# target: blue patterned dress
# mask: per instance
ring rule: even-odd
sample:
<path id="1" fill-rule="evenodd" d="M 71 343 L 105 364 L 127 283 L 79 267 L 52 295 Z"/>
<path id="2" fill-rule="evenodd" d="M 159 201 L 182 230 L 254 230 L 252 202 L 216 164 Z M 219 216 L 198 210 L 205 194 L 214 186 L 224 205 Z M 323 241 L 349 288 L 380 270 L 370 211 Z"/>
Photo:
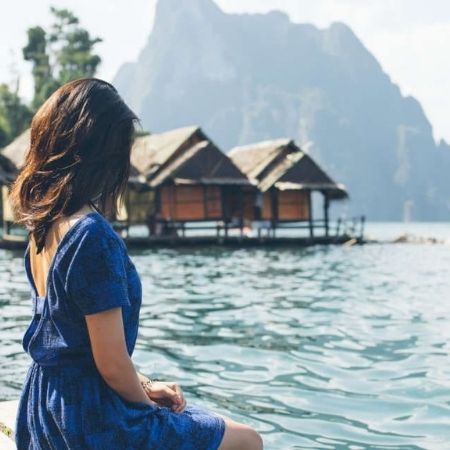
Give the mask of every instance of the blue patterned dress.
<path id="1" fill-rule="evenodd" d="M 59 243 L 48 272 L 46 296 L 39 296 L 32 276 L 28 245 L 24 258 L 26 275 L 32 288 L 33 318 L 23 337 L 23 348 L 33 359 L 23 384 L 16 420 L 16 441 L 18 450 L 148 450 L 152 449 L 171 450 L 217 450 L 226 429 L 224 419 L 214 412 L 188 403 L 185 410 L 179 414 L 168 407 L 128 401 L 108 386 L 96 368 L 91 349 L 84 315 L 121 306 L 128 352 L 132 356 L 138 332 L 139 313 L 142 299 L 141 282 L 135 267 L 128 255 L 126 245 L 101 213 L 93 211 L 80 218 L 65 234 Z"/>

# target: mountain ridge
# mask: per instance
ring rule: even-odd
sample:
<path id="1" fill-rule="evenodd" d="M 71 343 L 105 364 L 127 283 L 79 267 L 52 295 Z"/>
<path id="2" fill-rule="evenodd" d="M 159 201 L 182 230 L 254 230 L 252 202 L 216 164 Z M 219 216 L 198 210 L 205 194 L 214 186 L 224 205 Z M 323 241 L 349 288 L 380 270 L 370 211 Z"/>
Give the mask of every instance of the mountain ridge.
<path id="1" fill-rule="evenodd" d="M 446 173 L 450 168 L 450 148 L 445 141 L 435 143 L 432 133 L 432 126 L 415 97 L 405 96 L 349 26 L 338 21 L 323 30 L 309 24 L 294 23 L 283 12 L 271 12 L 267 14 L 226 14 L 211 0 L 159 0 L 156 9 L 153 30 L 146 45 L 135 63 L 127 63 L 121 67 L 113 82 L 130 106 L 141 116 L 144 127 L 156 132 L 197 122 L 225 152 L 233 146 L 282 137 L 294 138 L 301 145 L 309 141 L 310 153 L 331 175 L 348 186 L 352 198 L 349 213 L 365 213 L 372 220 L 401 220 L 412 207 L 412 218 L 416 220 L 448 220 L 450 216 L 450 188 L 446 180 Z"/>

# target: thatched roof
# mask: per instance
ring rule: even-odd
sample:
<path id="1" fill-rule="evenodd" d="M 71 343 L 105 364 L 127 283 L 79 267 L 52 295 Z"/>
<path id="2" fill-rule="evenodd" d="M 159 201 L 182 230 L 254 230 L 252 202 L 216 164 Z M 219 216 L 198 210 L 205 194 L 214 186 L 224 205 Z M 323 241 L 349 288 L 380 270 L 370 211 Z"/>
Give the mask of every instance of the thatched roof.
<path id="1" fill-rule="evenodd" d="M 162 184 L 169 179 L 176 184 L 205 184 L 228 185 L 232 184 L 243 185 L 251 185 L 246 176 L 238 169 L 226 155 L 211 142 L 207 140 L 203 140 L 187 149 L 150 180 L 150 186 L 155 187 Z"/>
<path id="2" fill-rule="evenodd" d="M 222 152 L 216 148 L 198 126 L 190 126 L 161 133 L 142 136 L 135 139 L 131 153 L 131 169 L 129 183 L 135 190 L 143 190 L 146 185 L 150 188 L 173 176 L 184 167 L 184 177 L 188 166 L 193 170 L 192 164 L 187 164 L 188 159 L 198 153 L 202 154 L 205 161 L 209 160 L 202 148 L 206 145 L 195 147 L 199 142 L 212 144 L 207 149 L 216 156 L 217 161 L 221 160 L 217 167 L 213 168 L 204 165 L 202 174 L 192 175 L 191 180 L 198 176 L 205 184 L 215 173 L 224 183 L 231 182 L 232 177 L 235 183 L 247 179 Z M 25 161 L 25 156 L 30 144 L 30 128 L 19 136 L 0 153 L 10 159 L 17 169 L 21 168 Z M 233 176 L 229 176 L 230 171 L 225 168 L 231 165 L 234 169 Z"/>
<path id="3" fill-rule="evenodd" d="M 17 170 L 14 163 L 7 157 L 0 153 L 0 185 L 6 185 L 13 181 L 17 174 Z"/>
<path id="4" fill-rule="evenodd" d="M 13 181 L 16 177 L 18 172 L 18 163 L 22 163 L 22 158 L 24 158 L 25 151 L 21 152 L 20 150 L 24 145 L 26 148 L 27 142 L 27 137 L 29 141 L 29 134 L 25 131 L 15 140 L 3 149 L 0 154 L 0 185 L 6 185 Z"/>
<path id="5" fill-rule="evenodd" d="M 168 181 L 178 184 L 194 183 L 207 184 L 233 184 L 250 185 L 248 179 L 235 165 L 205 134 L 200 127 L 194 126 L 172 130 L 167 132 L 140 137 L 136 139 L 132 150 L 131 159 L 132 163 L 146 179 L 151 187 L 156 187 Z"/>
<path id="6" fill-rule="evenodd" d="M 348 197 L 345 186 L 337 183 L 316 164 L 313 159 L 299 148 L 292 139 L 278 139 L 234 148 L 227 154 L 232 160 L 263 193 L 272 187 L 282 190 L 293 189 L 303 189 L 325 191 L 330 198 L 341 199 Z"/>
<path id="7" fill-rule="evenodd" d="M 187 147 L 208 139 L 197 125 L 173 130 L 167 132 L 137 137 L 134 143 L 131 154 L 131 163 L 142 174 L 148 179 L 154 177 L 158 171 L 162 170 L 163 167 L 172 161 Z"/>
<path id="8" fill-rule="evenodd" d="M 1 153 L 12 161 L 17 169 L 20 169 L 23 165 L 25 161 L 25 157 L 27 152 L 30 145 L 30 129 L 28 129 L 23 132 L 7 146 L 1 150 Z"/>
<path id="9" fill-rule="evenodd" d="M 288 139 L 280 139 L 278 140 L 265 141 L 249 145 L 242 146 L 234 148 L 228 152 L 228 155 L 239 168 L 250 178 L 258 178 L 261 173 L 283 150 L 287 146 L 292 142 Z"/>
<path id="10" fill-rule="evenodd" d="M 0 155 L 3 159 L 5 157 L 12 163 L 11 170 L 15 169 L 14 171 L 13 178 L 15 178 L 18 170 L 22 167 L 25 162 L 25 157 L 30 145 L 30 129 L 27 129 L 15 139 L 7 146 L 1 150 Z M 132 187 L 138 190 L 145 190 L 145 177 L 131 164 L 129 183 Z M 0 169 L 0 184 L 2 181 L 2 177 L 1 166 Z M 2 164 L 0 158 L 0 166 Z"/>

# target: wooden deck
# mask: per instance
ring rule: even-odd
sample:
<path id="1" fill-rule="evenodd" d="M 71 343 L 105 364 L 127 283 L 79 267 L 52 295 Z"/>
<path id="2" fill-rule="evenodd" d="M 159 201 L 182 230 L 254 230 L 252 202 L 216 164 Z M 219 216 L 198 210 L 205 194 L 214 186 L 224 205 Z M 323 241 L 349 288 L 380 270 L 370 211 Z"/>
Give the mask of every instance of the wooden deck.
<path id="1" fill-rule="evenodd" d="M 275 227 L 270 226 L 267 221 L 257 222 L 255 228 L 249 232 L 244 227 L 225 225 L 220 222 L 205 222 L 173 223 L 164 235 L 149 235 L 145 225 L 129 225 L 119 221 L 110 223 L 129 248 L 177 247 L 212 246 L 241 247 L 274 247 L 278 246 L 303 247 L 318 245 L 366 244 L 364 234 L 365 216 L 345 220 L 339 219 L 335 222 L 317 218 L 313 221 L 293 222 L 285 222 Z M 13 232 L 8 225 L 0 229 L 0 248 L 7 249 L 25 249 L 27 244 L 27 234 L 23 228 L 16 228 Z"/>
<path id="2" fill-rule="evenodd" d="M 127 246 L 134 248 L 167 247 L 211 246 L 242 247 L 275 246 L 305 247 L 313 245 L 319 245 L 342 244 L 351 240 L 352 236 L 326 237 L 316 237 L 312 238 L 306 237 L 250 237 L 230 236 L 226 237 L 206 236 L 187 236 L 185 237 L 162 237 L 154 238 L 142 237 L 144 238 L 134 237 L 125 239 Z M 360 239 L 358 243 L 363 243 Z"/>
<path id="3" fill-rule="evenodd" d="M 226 237 L 209 235 L 211 236 L 180 236 L 174 237 L 170 236 L 162 237 L 140 237 L 134 236 L 123 239 L 128 248 L 147 248 L 170 247 L 190 247 L 213 246 L 236 247 L 277 247 L 305 247 L 315 245 L 341 245 L 346 243 L 359 244 L 364 244 L 365 240 L 360 237 L 355 237 L 350 235 L 332 236 L 327 237 L 323 236 L 318 236 L 313 238 L 307 237 L 264 237 L 230 236 Z M 19 250 L 25 250 L 28 241 L 22 239 L 0 239 L 0 248 L 4 249 Z"/>

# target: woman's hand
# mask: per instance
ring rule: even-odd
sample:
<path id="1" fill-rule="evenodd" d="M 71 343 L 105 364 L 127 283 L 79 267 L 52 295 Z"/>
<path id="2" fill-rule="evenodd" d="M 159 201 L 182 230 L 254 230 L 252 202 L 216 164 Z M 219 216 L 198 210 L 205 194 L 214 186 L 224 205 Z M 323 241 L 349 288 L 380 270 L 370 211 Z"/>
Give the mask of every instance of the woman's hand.
<path id="1" fill-rule="evenodd" d="M 172 382 L 153 381 L 151 386 L 144 387 L 144 390 L 150 399 L 158 404 L 158 405 L 163 406 L 171 407 L 174 412 L 181 412 L 185 409 L 186 403 L 183 393 L 178 383 Z M 145 382 L 149 379 L 141 374 L 138 375 L 141 382 Z"/>
<path id="2" fill-rule="evenodd" d="M 177 383 L 171 382 L 153 381 L 152 386 L 145 389 L 150 399 L 163 406 L 171 407 L 173 411 L 178 412 L 182 412 L 186 406 L 186 402 L 184 396 L 180 387 Z"/>

